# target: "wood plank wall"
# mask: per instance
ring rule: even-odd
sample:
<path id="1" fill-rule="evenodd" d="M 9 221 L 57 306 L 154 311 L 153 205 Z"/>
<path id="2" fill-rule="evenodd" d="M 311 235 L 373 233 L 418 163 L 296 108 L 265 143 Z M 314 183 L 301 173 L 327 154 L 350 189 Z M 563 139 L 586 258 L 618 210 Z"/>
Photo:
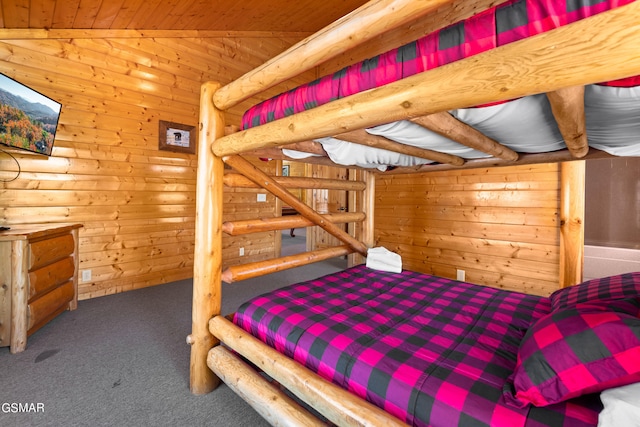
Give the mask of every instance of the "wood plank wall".
<path id="1" fill-rule="evenodd" d="M 546 296 L 558 288 L 559 256 L 559 164 L 542 164 L 524 166 L 427 173 L 416 175 L 378 175 L 376 182 L 375 233 L 376 245 L 402 254 L 404 267 L 422 272 L 456 279 L 456 269 L 464 270 L 469 282 Z"/>
<path id="2" fill-rule="evenodd" d="M 12 151 L 21 169 L 18 178 L 9 182 L 17 173 L 17 164 L 6 153 L 0 154 L 0 224 L 9 225 L 21 223 L 76 222 L 85 225 L 80 232 L 80 270 L 91 270 L 91 280 L 79 284 L 79 298 L 85 299 L 192 277 L 195 208 L 196 156 L 158 150 L 158 121 L 162 120 L 197 126 L 200 84 L 208 80 L 229 81 L 280 52 L 301 38 L 278 35 L 184 37 L 178 32 L 155 32 L 155 37 L 142 37 L 136 32 L 117 32 L 105 37 L 90 31 L 36 31 L 37 36 L 9 37 L 11 30 L 3 30 L 0 40 L 0 71 L 62 103 L 63 107 L 53 153 L 50 158 Z M 243 246 L 247 262 L 255 255 L 261 260 L 273 245 L 273 235 L 263 235 L 240 241 L 225 239 L 225 259 L 231 263 Z M 229 192 L 225 215 L 241 217 L 255 206 L 257 189 Z M 276 211 L 272 197 L 255 208 L 268 214 Z M 247 104 L 234 108 L 228 115 L 229 123 L 239 123 L 239 114 Z M 290 86 L 311 78 L 303 77 Z"/>
<path id="3" fill-rule="evenodd" d="M 278 236 L 273 232 L 255 233 L 239 236 L 230 236 L 223 234 L 223 269 L 229 266 L 274 258 L 275 240 Z M 276 216 L 276 204 L 275 197 L 266 191 L 257 189 L 242 189 L 226 188 L 224 202 L 224 220 L 244 220 Z M 271 175 L 275 174 L 275 162 L 260 162 L 259 160 L 249 159 L 257 166 Z M 266 202 L 257 202 L 258 194 L 266 195 Z"/>

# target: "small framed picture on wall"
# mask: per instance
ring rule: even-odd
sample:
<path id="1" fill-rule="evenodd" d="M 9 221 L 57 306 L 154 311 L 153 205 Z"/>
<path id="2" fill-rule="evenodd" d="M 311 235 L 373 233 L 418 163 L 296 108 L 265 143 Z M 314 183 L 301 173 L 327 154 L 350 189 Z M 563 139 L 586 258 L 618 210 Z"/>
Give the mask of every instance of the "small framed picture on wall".
<path id="1" fill-rule="evenodd" d="M 159 123 L 159 149 L 163 150 L 193 154 L 196 152 L 196 137 L 195 126 L 187 125 L 160 120 Z"/>

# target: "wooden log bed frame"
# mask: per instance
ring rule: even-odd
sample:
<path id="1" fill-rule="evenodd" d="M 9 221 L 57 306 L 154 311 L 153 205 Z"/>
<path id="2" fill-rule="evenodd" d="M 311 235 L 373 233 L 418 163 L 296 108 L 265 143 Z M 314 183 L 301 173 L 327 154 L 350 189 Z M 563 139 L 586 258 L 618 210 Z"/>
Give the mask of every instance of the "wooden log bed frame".
<path id="1" fill-rule="evenodd" d="M 274 425 L 325 425 L 245 362 L 245 358 L 336 425 L 403 425 L 397 418 L 339 388 L 258 341 L 221 314 L 221 283 L 246 279 L 334 257 L 352 254 L 352 264 L 360 264 L 373 244 L 373 214 L 375 171 L 358 170 L 360 180 L 340 182 L 268 176 L 239 155 L 269 152 L 275 159 L 274 150 L 331 135 L 350 133 L 355 138 L 357 130 L 397 120 L 412 119 L 426 126 L 448 126 L 437 123 L 446 111 L 547 92 L 568 150 L 537 154 L 518 154 L 499 144 L 475 144 L 493 157 L 466 161 L 443 154 L 435 160 L 439 164 L 395 169 L 389 173 L 405 173 L 438 170 L 554 162 L 604 157 L 608 154 L 587 147 L 581 99 L 584 85 L 640 75 L 640 2 L 628 4 L 553 30 L 308 110 L 264 125 L 233 133 L 225 132 L 224 110 L 389 30 L 405 26 L 416 19 L 463 3 L 472 11 L 474 1 L 427 0 L 373 0 L 226 86 L 210 82 L 202 85 L 198 157 L 196 237 L 194 267 L 192 333 L 186 338 L 191 347 L 191 393 L 204 394 L 214 390 L 222 380 Z M 222 270 L 222 234 L 286 229 L 317 225 L 342 241 L 342 246 Z M 260 222 L 222 223 L 223 186 L 239 184 L 240 180 L 265 189 L 301 214 Z M 580 204 L 581 191 L 572 191 L 574 168 L 583 162 L 566 162 L 562 166 L 561 288 L 579 282 L 581 274 L 581 236 L 572 235 L 572 202 Z M 328 188 L 324 185 L 358 194 L 360 211 L 337 214 L 341 218 L 329 218 L 316 212 L 291 194 L 287 188 Z M 419 156 L 426 155 L 411 147 L 389 144 L 385 148 Z M 336 225 L 338 221 L 356 223 L 351 235 Z M 235 174 L 225 174 L 225 164 L 250 180 L 252 184 Z M 329 164 L 326 157 L 308 159 Z M 478 139 L 468 132 L 469 144 Z"/>

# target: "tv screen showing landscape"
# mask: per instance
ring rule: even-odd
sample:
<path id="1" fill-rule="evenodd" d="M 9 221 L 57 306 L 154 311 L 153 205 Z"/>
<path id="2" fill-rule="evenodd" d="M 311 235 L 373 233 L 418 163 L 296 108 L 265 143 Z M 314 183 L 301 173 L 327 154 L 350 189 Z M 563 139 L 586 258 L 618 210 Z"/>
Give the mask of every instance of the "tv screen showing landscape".
<path id="1" fill-rule="evenodd" d="M 61 108 L 61 104 L 22 84 L 0 73 L 0 143 L 9 146 L 51 156 L 56 131 Z"/>

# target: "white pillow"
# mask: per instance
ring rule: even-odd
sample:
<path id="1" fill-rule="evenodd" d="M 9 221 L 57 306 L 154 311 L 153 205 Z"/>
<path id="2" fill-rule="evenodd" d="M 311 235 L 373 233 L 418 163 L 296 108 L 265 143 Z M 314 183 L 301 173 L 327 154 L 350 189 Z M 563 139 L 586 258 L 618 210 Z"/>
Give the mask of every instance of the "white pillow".
<path id="1" fill-rule="evenodd" d="M 598 427 L 635 427 L 640 426 L 640 383 L 634 383 L 626 386 L 609 389 L 601 392 L 600 397 L 604 407 L 599 416 Z"/>
<path id="2" fill-rule="evenodd" d="M 366 267 L 377 270 L 396 273 L 402 273 L 402 262 L 401 255 L 390 251 L 383 247 L 374 247 L 367 250 Z"/>

